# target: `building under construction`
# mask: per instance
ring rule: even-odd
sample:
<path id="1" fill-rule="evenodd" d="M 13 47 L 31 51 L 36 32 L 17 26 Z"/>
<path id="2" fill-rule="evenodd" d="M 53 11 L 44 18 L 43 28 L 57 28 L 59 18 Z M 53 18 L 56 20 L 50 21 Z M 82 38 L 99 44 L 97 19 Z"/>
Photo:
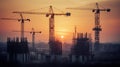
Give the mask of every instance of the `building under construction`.
<path id="1" fill-rule="evenodd" d="M 62 42 L 58 40 L 53 41 L 55 42 L 51 42 L 49 48 L 50 46 L 50 52 L 49 56 L 50 57 L 46 56 L 46 60 L 50 62 L 56 62 L 54 63 L 61 62 L 62 54 Z"/>
<path id="2" fill-rule="evenodd" d="M 70 56 L 72 62 L 78 62 L 83 63 L 88 61 L 91 60 L 92 52 L 92 48 L 91 50 L 92 47 L 90 35 L 89 37 L 86 32 L 85 34 L 82 33 L 78 33 L 76 39 L 74 36 L 73 39 L 73 45 L 71 49 L 71 56 L 70 54 L 71 58 Z"/>
<path id="3" fill-rule="evenodd" d="M 29 54 L 28 43 L 27 38 L 23 38 L 19 39 L 20 38 L 15 38 L 11 39 L 13 38 L 8 38 L 7 41 L 7 47 L 8 57 L 8 61 L 13 62 L 18 62 L 16 61 L 20 62 L 24 62 L 23 63 L 27 61 L 28 59 L 28 52 Z"/>
<path id="4" fill-rule="evenodd" d="M 57 41 L 53 42 L 53 45 L 52 43 L 50 47 L 51 49 L 51 54 L 54 55 L 62 55 L 62 42 L 59 41 L 59 40 L 55 40 Z"/>

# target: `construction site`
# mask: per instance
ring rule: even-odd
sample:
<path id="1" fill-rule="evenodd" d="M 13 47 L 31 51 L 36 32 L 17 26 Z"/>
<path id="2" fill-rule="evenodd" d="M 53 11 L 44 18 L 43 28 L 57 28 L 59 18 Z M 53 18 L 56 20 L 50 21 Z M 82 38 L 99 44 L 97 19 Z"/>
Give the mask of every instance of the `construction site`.
<path id="1" fill-rule="evenodd" d="M 88 31 L 84 32 L 79 32 L 78 29 L 79 29 L 78 26 L 74 26 L 71 36 L 72 36 L 71 42 L 73 43 L 69 46 L 55 35 L 56 33 L 56 27 L 55 23 L 58 21 L 55 22 L 55 17 L 58 16 L 66 16 L 71 17 L 73 13 L 69 12 L 63 13 L 55 13 L 52 5 L 49 6 L 49 12 L 33 12 L 21 10 L 22 11 L 13 11 L 12 13 L 20 16 L 20 18 L 0 18 L 1 21 L 9 21 L 14 20 L 20 22 L 20 30 L 12 31 L 12 33 L 20 33 L 20 37 L 19 37 L 13 36 L 15 37 L 8 36 L 6 40 L 7 40 L 5 45 L 6 45 L 5 49 L 1 49 L 0 54 L 0 64 L 6 66 L 8 66 L 12 64 L 16 66 L 17 67 L 32 67 L 35 65 L 36 67 L 41 66 L 47 66 L 47 64 L 54 67 L 55 66 L 60 65 L 60 67 L 65 67 L 61 65 L 63 64 L 67 64 L 64 66 L 70 66 L 83 65 L 90 66 L 98 64 L 101 64 L 101 66 L 105 64 L 107 64 L 111 65 L 111 63 L 115 64 L 119 64 L 120 62 L 120 57 L 119 59 L 120 54 L 118 53 L 120 48 L 119 44 L 118 44 L 114 46 L 111 44 L 103 45 L 105 44 L 101 43 L 100 38 L 101 38 L 100 33 L 102 30 L 102 28 L 100 20 L 100 16 L 101 12 L 109 12 L 112 10 L 108 8 L 100 8 L 99 4 L 97 3 L 95 3 L 96 8 L 92 9 L 90 9 L 88 10 L 93 12 L 94 16 L 95 17 L 91 17 L 94 19 L 94 27 L 90 29 L 95 33 L 93 34 L 89 33 Z M 27 22 L 31 23 L 32 19 L 30 19 L 23 16 L 27 14 L 28 16 L 28 14 L 32 16 L 35 15 L 45 15 L 48 19 L 49 17 L 48 28 L 49 28 L 48 31 L 49 31 L 48 36 L 48 42 L 46 46 L 44 43 L 40 43 L 36 44 L 36 34 L 39 35 L 44 34 L 44 31 L 38 30 L 40 31 L 36 31 L 34 26 L 31 31 L 23 29 L 26 27 L 24 27 L 24 23 Z M 68 10 L 76 10 L 74 11 L 84 10 L 83 8 L 65 8 Z M 29 38 L 26 37 L 25 34 L 30 34 L 31 36 L 31 42 L 30 44 Z M 61 38 L 64 38 L 62 35 Z M 94 38 L 92 37 L 93 35 L 94 37 Z M 3 44 L 1 43 L 0 43 L 1 45 Z M 7 64 L 9 65 L 4 65 Z M 84 9 L 86 10 L 88 9 Z M 55 64 L 57 65 L 54 65 Z"/>

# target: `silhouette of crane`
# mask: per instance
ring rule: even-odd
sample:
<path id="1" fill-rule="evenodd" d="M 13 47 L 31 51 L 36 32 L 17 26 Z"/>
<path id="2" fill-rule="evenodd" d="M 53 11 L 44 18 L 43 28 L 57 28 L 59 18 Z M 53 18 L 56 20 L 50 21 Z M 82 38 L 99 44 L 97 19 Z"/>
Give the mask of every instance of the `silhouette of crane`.
<path id="1" fill-rule="evenodd" d="M 32 47 L 34 51 L 35 49 L 35 34 L 38 33 L 43 33 L 40 31 L 35 31 L 33 27 L 32 30 L 33 31 L 23 31 L 26 33 L 30 33 L 32 36 Z M 20 31 L 12 31 L 15 32 L 22 32 Z"/>
<path id="2" fill-rule="evenodd" d="M 100 35 L 100 31 L 102 31 L 102 29 L 100 23 L 100 13 L 101 11 L 105 11 L 110 12 L 111 9 L 100 9 L 98 3 L 96 3 L 96 8 L 95 9 L 85 8 L 66 8 L 69 9 L 76 9 L 80 10 L 78 9 L 83 10 L 92 10 L 92 12 L 95 12 L 95 28 L 94 26 L 93 31 L 95 31 L 95 44 L 98 45 L 99 45 L 100 41 L 99 43 Z"/>
<path id="3" fill-rule="evenodd" d="M 54 16 L 57 15 L 57 16 L 62 15 L 70 16 L 72 14 L 68 13 L 54 13 L 52 6 L 50 6 L 49 11 L 48 13 L 44 12 L 22 12 L 16 11 L 12 13 L 18 13 L 31 14 L 39 14 L 46 15 L 46 17 L 49 17 L 50 15 L 49 22 L 49 41 L 50 49 L 50 53 L 52 53 L 54 45 L 53 47 L 53 45 L 55 41 L 55 34 L 54 30 L 55 32 L 54 27 L 55 27 L 54 22 Z"/>
<path id="4" fill-rule="evenodd" d="M 19 23 L 21 20 L 21 39 L 25 38 L 24 37 L 24 21 L 29 21 L 30 23 L 30 19 L 24 19 L 22 13 L 20 13 L 20 17 L 22 17 L 20 19 L 12 18 L 0 18 L 3 20 L 18 20 Z"/>
<path id="5" fill-rule="evenodd" d="M 96 3 L 96 9 L 91 10 L 94 12 L 95 12 L 95 28 L 94 26 L 93 31 L 95 31 L 95 45 L 99 45 L 100 34 L 100 30 L 101 32 L 102 30 L 100 23 L 100 11 L 105 11 L 110 12 L 110 9 L 100 9 L 98 5 L 98 3 Z"/>

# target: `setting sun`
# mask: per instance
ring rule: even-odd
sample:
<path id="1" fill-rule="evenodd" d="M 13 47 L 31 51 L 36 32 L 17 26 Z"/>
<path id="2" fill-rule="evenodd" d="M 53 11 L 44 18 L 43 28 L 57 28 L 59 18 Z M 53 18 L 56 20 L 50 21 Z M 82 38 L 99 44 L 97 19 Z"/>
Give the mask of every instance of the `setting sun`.
<path id="1" fill-rule="evenodd" d="M 64 37 L 62 34 L 61 38 L 63 39 Z"/>

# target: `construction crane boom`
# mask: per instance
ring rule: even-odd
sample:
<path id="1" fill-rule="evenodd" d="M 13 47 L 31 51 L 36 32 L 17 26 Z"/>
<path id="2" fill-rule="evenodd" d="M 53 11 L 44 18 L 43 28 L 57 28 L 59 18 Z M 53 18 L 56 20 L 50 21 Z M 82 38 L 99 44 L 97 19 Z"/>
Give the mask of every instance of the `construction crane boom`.
<path id="1" fill-rule="evenodd" d="M 49 17 L 49 45 L 50 45 L 50 53 L 52 53 L 52 51 L 55 50 L 53 49 L 54 46 L 53 45 L 55 41 L 55 34 L 54 34 L 55 30 L 54 30 L 55 25 L 54 25 L 54 17 L 55 15 L 65 15 L 65 16 L 69 16 L 72 15 L 70 13 L 54 13 L 52 6 L 50 6 L 50 8 L 49 8 L 49 12 L 20 12 L 20 11 L 14 11 L 13 13 L 24 13 L 24 14 L 41 14 L 41 15 L 46 15 L 46 17 Z M 50 16 L 50 17 L 49 17 Z"/>
<path id="2" fill-rule="evenodd" d="M 5 20 L 19 20 L 21 19 L 13 18 L 0 18 L 0 19 Z"/>
<path id="3" fill-rule="evenodd" d="M 21 19 L 13 18 L 0 18 L 2 20 L 16 20 L 21 21 Z M 25 21 L 30 21 L 30 19 L 22 19 Z"/>
<path id="4" fill-rule="evenodd" d="M 48 15 L 52 15 L 52 13 L 48 13 L 40 12 L 24 12 L 16 11 L 12 13 L 19 13 L 30 14 L 34 14 L 39 15 L 37 14 L 44 15 L 46 14 L 46 17 Z M 54 15 L 71 15 L 68 13 L 54 13 Z"/>

